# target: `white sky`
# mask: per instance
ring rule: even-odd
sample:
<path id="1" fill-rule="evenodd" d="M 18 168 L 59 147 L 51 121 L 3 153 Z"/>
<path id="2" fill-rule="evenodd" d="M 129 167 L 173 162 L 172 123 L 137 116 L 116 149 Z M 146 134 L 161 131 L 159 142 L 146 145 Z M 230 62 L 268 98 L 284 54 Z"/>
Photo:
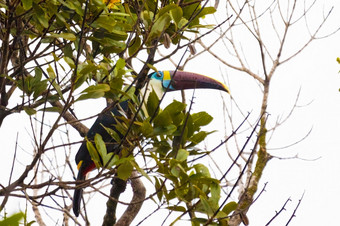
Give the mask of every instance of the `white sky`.
<path id="1" fill-rule="evenodd" d="M 297 155 L 302 159 L 288 159 L 284 160 L 272 159 L 268 164 L 259 185 L 259 191 L 267 181 L 266 190 L 251 208 L 248 214 L 250 225 L 263 225 L 280 210 L 286 200 L 290 197 L 292 201 L 287 204 L 286 209 L 271 225 L 284 225 L 290 217 L 303 193 L 304 196 L 296 214 L 290 225 L 333 225 L 340 220 L 339 210 L 340 196 L 340 184 L 339 180 L 340 164 L 340 141 L 339 137 L 340 125 L 340 94 L 338 90 L 340 86 L 340 66 L 336 62 L 336 57 L 340 57 L 340 34 L 338 33 L 328 38 L 316 41 L 289 63 L 284 65 L 277 71 L 271 87 L 269 111 L 271 115 L 270 119 L 274 122 L 277 116 L 288 114 L 290 108 L 294 103 L 297 93 L 301 87 L 301 92 L 298 105 L 303 106 L 296 109 L 290 119 L 275 132 L 268 146 L 273 149 L 268 152 L 274 156 L 283 157 L 293 157 Z M 233 97 L 237 102 L 244 113 L 251 111 L 256 112 L 260 99 L 258 85 L 249 77 L 229 69 L 221 68 L 222 71 L 227 73 Z M 20 115 L 12 115 L 5 119 L 0 131 L 0 140 L 3 145 L 4 158 L 0 158 L 0 167 L 2 174 L 0 182 L 5 185 L 8 180 L 7 176 L 12 163 L 8 161 L 12 156 L 18 127 L 27 122 L 27 118 Z M 202 93 L 196 91 L 195 111 L 205 110 L 214 116 L 214 121 L 209 129 L 218 129 L 221 133 L 216 133 L 211 140 L 207 141 L 207 146 L 214 146 L 223 139 L 224 129 L 220 112 L 222 107 L 215 104 L 221 104 L 220 100 L 214 101 L 212 97 L 220 98 L 220 93 L 215 91 Z M 188 64 L 186 70 L 193 71 L 212 76 L 218 79 L 222 79 L 220 68 L 212 63 L 211 58 L 205 58 L 205 60 Z M 336 5 L 331 18 L 325 27 L 330 30 L 340 26 L 340 3 L 336 1 L 327 1 L 328 5 Z M 94 204 L 88 210 L 93 219 L 98 218 L 97 214 L 98 204 L 103 206 L 106 199 L 96 194 Z M 31 141 L 24 129 L 19 135 L 20 140 L 19 145 L 23 146 Z M 297 40 L 304 35 L 305 30 L 299 28 L 294 31 L 290 44 L 294 46 L 294 35 Z M 96 108 L 88 105 L 83 112 L 83 116 L 100 111 L 100 107 Z M 292 144 L 305 136 L 311 128 L 311 134 L 304 140 L 296 145 L 283 149 L 275 149 Z M 319 10 L 324 9 L 319 6 L 313 15 L 317 18 L 322 17 Z M 254 123 L 258 115 L 253 114 L 250 121 Z M 21 154 L 19 161 L 25 162 L 25 154 Z M 230 104 L 230 99 L 223 93 L 226 102 Z M 245 137 L 250 133 L 242 133 L 240 139 Z M 225 157 L 223 150 L 219 150 L 220 156 Z M 124 195 L 125 200 L 130 200 L 129 195 Z M 18 164 L 16 170 L 25 167 Z M 25 128 L 29 131 L 30 125 L 26 124 Z M 177 225 L 188 225 L 186 221 Z M 233 114 L 240 114 L 234 108 Z M 144 225 L 151 224 L 148 220 Z M 22 210 L 25 204 L 20 204 Z M 243 37 L 239 41 L 248 39 Z M 74 154 L 78 148 L 74 147 Z M 102 217 L 97 220 L 101 221 Z"/>

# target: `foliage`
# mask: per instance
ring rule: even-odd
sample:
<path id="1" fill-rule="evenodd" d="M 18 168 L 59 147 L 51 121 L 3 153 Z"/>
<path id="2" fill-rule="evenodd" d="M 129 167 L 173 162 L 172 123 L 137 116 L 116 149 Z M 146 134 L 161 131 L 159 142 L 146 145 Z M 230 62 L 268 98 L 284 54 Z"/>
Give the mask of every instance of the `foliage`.
<path id="1" fill-rule="evenodd" d="M 202 27 L 199 22 L 199 18 L 215 11 L 212 7 L 201 7 L 199 2 L 186 2 L 185 7 L 171 2 L 166 5 L 162 4 L 156 7 L 156 2 L 152 1 L 139 2 L 133 1 L 122 3 L 118 1 L 42 1 L 23 0 L 10 7 L 3 3 L 1 5 L 1 16 L 8 19 L 11 29 L 2 35 L 3 49 L 8 57 L 2 60 L 3 65 L 1 70 L 2 84 L 12 83 L 11 92 L 2 95 L 3 103 L 8 103 L 12 93 L 18 88 L 23 92 L 25 101 L 14 110 L 29 109 L 28 114 L 33 114 L 35 109 L 47 100 L 56 101 L 65 99 L 64 95 L 68 90 L 76 91 L 86 82 L 96 81 L 97 84 L 83 90 L 81 95 L 76 101 L 112 95 L 116 96 L 121 88 L 122 80 L 130 70 L 124 69 L 126 61 L 130 61 L 146 50 L 153 46 L 153 40 L 164 41 L 164 37 L 170 37 L 171 43 L 176 44 L 187 39 L 184 32 L 196 32 L 198 27 Z M 5 70 L 4 66 L 9 64 L 11 59 L 13 63 L 13 70 Z M 122 56 L 126 51 L 129 56 L 125 59 L 116 56 Z M 40 62 L 44 57 L 46 62 Z M 34 65 L 27 66 L 28 62 Z"/>

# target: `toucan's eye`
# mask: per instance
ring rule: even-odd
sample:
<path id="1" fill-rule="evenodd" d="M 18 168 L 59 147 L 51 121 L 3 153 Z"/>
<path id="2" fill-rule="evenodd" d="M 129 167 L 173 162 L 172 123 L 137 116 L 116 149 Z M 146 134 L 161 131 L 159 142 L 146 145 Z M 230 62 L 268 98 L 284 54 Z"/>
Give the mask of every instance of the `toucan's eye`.
<path id="1" fill-rule="evenodd" d="M 156 72 L 156 76 L 159 78 L 163 77 L 162 76 L 161 72 Z"/>

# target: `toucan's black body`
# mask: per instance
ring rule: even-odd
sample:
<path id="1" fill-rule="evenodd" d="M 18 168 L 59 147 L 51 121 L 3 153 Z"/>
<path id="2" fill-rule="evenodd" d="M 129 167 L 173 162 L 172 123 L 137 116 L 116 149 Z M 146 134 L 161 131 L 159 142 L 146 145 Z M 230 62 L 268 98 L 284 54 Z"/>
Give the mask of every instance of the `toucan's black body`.
<path id="1" fill-rule="evenodd" d="M 158 71 L 147 76 L 150 80 L 149 84 L 158 96 L 159 95 L 166 90 L 171 91 L 198 88 L 204 88 L 221 90 L 229 93 L 228 87 L 216 80 L 209 77 L 194 73 L 179 71 Z M 96 133 L 100 134 L 103 140 L 106 144 L 107 151 L 119 153 L 119 145 L 107 132 L 104 128 L 105 126 L 114 130 L 122 137 L 123 135 L 116 130 L 114 126 L 116 123 L 116 118 L 111 115 L 121 116 L 120 110 L 126 112 L 128 108 L 128 100 L 115 105 L 108 111 L 101 113 L 90 129 L 87 135 L 88 140 L 93 141 Z M 84 141 L 81 145 L 77 153 L 75 158 L 78 168 L 78 172 L 77 181 L 83 181 L 88 173 L 94 169 L 95 169 L 95 165 L 91 158 L 87 148 L 86 141 Z M 73 202 L 73 210 L 76 216 L 78 216 L 80 211 L 80 204 L 83 188 L 77 188 L 74 193 Z"/>
<path id="2" fill-rule="evenodd" d="M 112 128 L 118 134 L 122 137 L 123 135 L 118 132 L 113 125 L 117 124 L 114 116 L 121 116 L 121 113 L 117 110 L 119 109 L 123 111 L 127 111 L 128 107 L 128 101 L 123 102 L 115 105 L 109 110 L 100 114 L 88 132 L 87 135 L 88 140 L 93 141 L 95 134 L 100 134 L 103 140 L 106 144 L 107 152 L 119 152 L 118 148 L 119 144 L 114 140 L 110 134 L 108 134 L 104 127 Z M 78 166 L 80 166 L 77 178 L 77 181 L 82 181 L 86 178 L 87 173 L 95 169 L 95 165 L 91 158 L 87 148 L 86 141 L 84 140 L 81 145 L 76 155 L 75 160 Z M 83 189 L 79 188 L 80 189 L 75 189 L 73 200 L 73 210 L 76 216 L 78 216 Z"/>

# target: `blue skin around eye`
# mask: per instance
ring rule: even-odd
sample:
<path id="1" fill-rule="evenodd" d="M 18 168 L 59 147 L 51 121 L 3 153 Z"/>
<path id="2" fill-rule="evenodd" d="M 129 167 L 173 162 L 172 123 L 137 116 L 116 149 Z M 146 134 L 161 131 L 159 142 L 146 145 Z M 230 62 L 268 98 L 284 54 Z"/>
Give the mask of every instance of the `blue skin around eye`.
<path id="1" fill-rule="evenodd" d="M 167 89 L 168 85 L 169 87 L 169 91 L 174 90 L 175 90 L 173 86 L 170 84 L 171 80 L 163 80 L 164 74 L 162 71 L 159 71 L 158 73 L 162 76 L 158 76 L 157 73 L 157 72 L 152 73 L 149 76 L 150 79 L 154 79 L 158 80 L 162 82 L 162 85 L 164 89 Z"/>
<path id="2" fill-rule="evenodd" d="M 158 72 L 161 76 L 159 76 L 158 77 L 157 72 L 154 72 L 148 75 L 150 79 L 154 79 L 162 81 L 164 76 L 163 72 L 161 71 Z"/>

